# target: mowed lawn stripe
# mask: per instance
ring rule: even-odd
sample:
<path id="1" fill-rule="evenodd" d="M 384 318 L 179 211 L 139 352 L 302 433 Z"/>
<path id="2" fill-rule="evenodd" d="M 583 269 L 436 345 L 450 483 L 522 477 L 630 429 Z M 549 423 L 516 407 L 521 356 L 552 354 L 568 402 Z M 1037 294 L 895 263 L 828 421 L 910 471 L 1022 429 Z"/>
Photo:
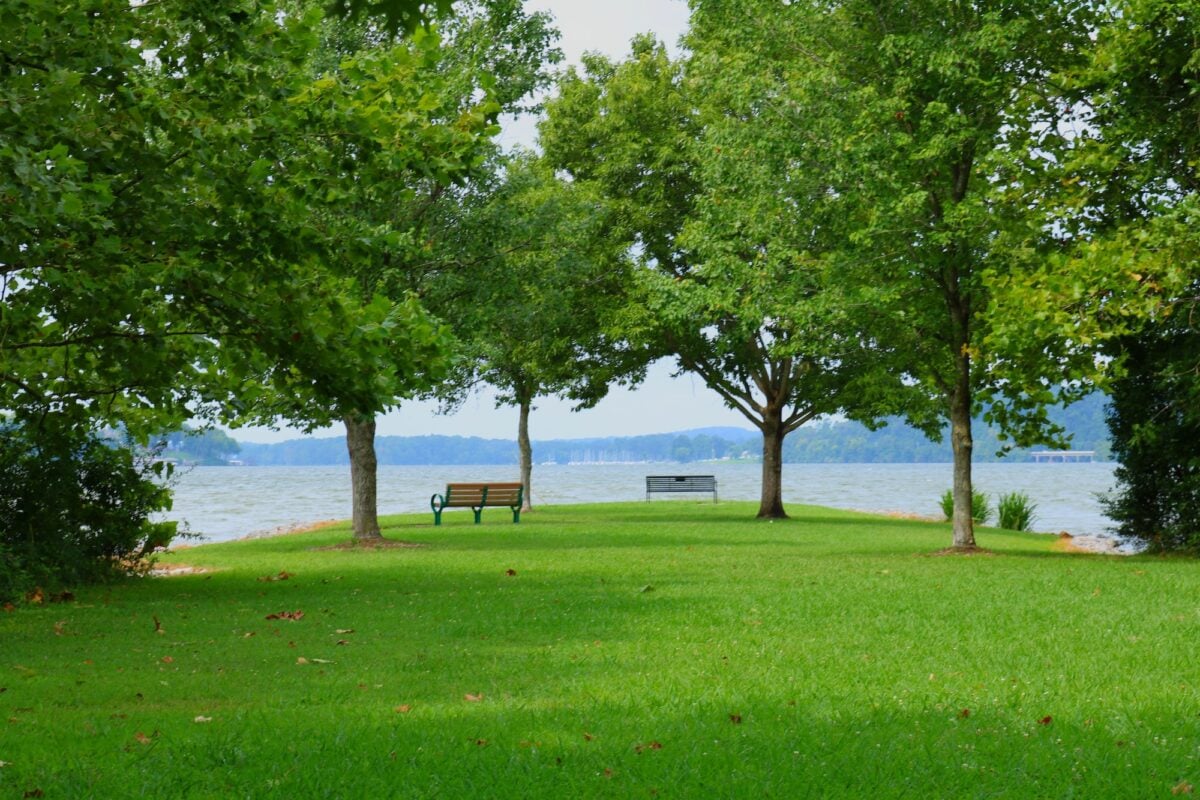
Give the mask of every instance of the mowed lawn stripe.
<path id="1" fill-rule="evenodd" d="M 15 796 L 38 789 L 48 797 L 362 796 L 439 797 L 954 797 L 1167 796 L 1200 779 L 1200 679 L 1193 655 L 1200 621 L 1200 583 L 1193 560 L 1055 553 L 1052 537 L 983 530 L 978 539 L 993 555 L 936 556 L 949 541 L 949 526 L 793 505 L 791 521 L 758 522 L 749 503 L 660 502 L 541 508 L 512 523 L 448 513 L 438 529 L 427 514 L 388 518 L 384 536 L 420 547 L 374 550 L 327 550 L 350 537 L 346 525 L 276 538 L 181 549 L 161 561 L 203 567 L 209 572 L 79 590 L 76 603 L 23 608 L 0 616 L 1 789 Z"/>

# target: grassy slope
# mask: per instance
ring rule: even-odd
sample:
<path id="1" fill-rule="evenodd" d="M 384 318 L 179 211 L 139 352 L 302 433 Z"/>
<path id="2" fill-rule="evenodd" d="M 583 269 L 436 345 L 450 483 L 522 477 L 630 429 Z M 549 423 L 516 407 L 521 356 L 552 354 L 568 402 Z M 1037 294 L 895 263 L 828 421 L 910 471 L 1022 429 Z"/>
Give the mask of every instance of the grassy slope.
<path id="1" fill-rule="evenodd" d="M 375 552 L 313 551 L 348 537 L 346 528 L 181 551 L 165 560 L 210 566 L 217 572 L 82 591 L 77 602 L 0 614 L 0 777 L 0 798 L 41 789 L 47 797 L 784 797 L 1167 797 L 1184 782 L 1200 782 L 1200 678 L 1195 651 L 1200 629 L 1200 576 L 1193 561 L 1070 555 L 1051 553 L 1049 537 L 984 531 L 979 538 L 997 557 L 921 557 L 949 542 L 948 526 L 794 506 L 791 522 L 756 523 L 751 504 L 658 503 L 544 508 L 512 525 L 503 510 L 486 510 L 481 528 L 460 512 L 435 529 L 428 514 L 391 519 L 386 535 L 429 546 Z M 267 621 L 266 614 L 300 609 L 300 621 Z M 283 569 L 295 575 L 287 581 L 258 581 Z"/>

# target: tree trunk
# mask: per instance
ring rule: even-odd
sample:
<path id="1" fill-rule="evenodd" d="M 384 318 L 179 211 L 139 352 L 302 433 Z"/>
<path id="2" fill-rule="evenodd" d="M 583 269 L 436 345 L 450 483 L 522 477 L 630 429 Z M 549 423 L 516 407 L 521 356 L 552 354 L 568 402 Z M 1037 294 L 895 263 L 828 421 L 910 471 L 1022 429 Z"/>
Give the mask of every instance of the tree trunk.
<path id="1" fill-rule="evenodd" d="M 532 450 L 528 426 L 532 397 L 521 397 L 519 405 L 519 422 L 518 437 L 520 478 L 523 488 L 523 500 L 521 510 L 528 511 L 532 508 L 531 499 Z"/>
<path id="2" fill-rule="evenodd" d="M 374 444 L 376 424 L 373 417 L 367 418 L 347 416 L 344 420 L 351 469 L 353 533 L 355 540 L 371 540 L 381 538 L 377 512 L 377 462 Z"/>
<path id="3" fill-rule="evenodd" d="M 782 409 L 774 408 L 766 408 L 763 413 L 761 428 L 763 439 L 761 499 L 757 517 L 768 519 L 786 519 L 787 515 L 783 507 L 782 498 L 782 447 L 785 434 L 782 419 Z"/>
<path id="4" fill-rule="evenodd" d="M 973 445 L 971 425 L 970 357 L 964 352 L 955 357 L 956 381 L 950 400 L 951 439 L 953 459 L 953 547 L 966 549 L 976 546 L 973 529 L 972 502 L 972 457 Z"/>

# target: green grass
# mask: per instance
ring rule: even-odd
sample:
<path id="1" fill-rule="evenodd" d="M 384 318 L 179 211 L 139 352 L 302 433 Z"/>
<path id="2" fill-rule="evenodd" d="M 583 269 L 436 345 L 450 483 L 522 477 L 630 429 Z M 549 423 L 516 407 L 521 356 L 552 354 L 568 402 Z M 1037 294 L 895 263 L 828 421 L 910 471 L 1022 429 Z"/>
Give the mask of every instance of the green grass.
<path id="1" fill-rule="evenodd" d="M 1193 560 L 1066 555 L 1052 552 L 1050 537 L 982 529 L 977 538 L 996 556 L 929 557 L 950 542 L 949 526 L 794 506 L 790 522 L 755 522 L 752 504 L 657 503 L 541 508 L 514 526 L 497 511 L 475 527 L 467 514 L 451 514 L 435 529 L 429 514 L 389 519 L 386 536 L 426 544 L 425 548 L 372 551 L 313 551 L 348 537 L 345 526 L 301 535 L 181 550 L 163 561 L 208 566 L 215 572 L 82 590 L 75 603 L 22 608 L 0 619 L 0 798 L 41 790 L 45 797 L 510 797 L 515 798 L 1162 797 L 1200 779 L 1200 574 Z M 269 613 L 303 610 L 299 621 L 267 621 Z M 290 580 L 259 581 L 284 570 Z"/>

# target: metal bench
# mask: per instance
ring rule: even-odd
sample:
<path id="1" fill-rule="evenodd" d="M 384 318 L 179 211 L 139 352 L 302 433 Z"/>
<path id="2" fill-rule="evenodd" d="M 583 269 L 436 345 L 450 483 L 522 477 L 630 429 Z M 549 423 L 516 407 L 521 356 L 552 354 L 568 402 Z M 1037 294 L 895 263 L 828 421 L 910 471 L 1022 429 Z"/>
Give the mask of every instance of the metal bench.
<path id="1" fill-rule="evenodd" d="M 435 493 L 431 498 L 431 505 L 435 518 L 435 526 L 441 525 L 441 513 L 445 508 L 460 507 L 471 508 L 474 512 L 476 525 L 481 523 L 481 512 L 484 507 L 509 507 L 513 514 L 513 524 L 519 523 L 520 511 L 523 499 L 523 485 L 519 482 L 488 482 L 484 483 L 448 483 L 444 495 Z"/>
<path id="2" fill-rule="evenodd" d="M 713 502 L 716 503 L 718 499 L 717 490 L 717 478 L 713 475 L 690 475 L 674 476 L 654 475 L 646 477 L 646 498 L 649 502 L 651 493 L 688 493 L 711 492 L 713 496 Z"/>

